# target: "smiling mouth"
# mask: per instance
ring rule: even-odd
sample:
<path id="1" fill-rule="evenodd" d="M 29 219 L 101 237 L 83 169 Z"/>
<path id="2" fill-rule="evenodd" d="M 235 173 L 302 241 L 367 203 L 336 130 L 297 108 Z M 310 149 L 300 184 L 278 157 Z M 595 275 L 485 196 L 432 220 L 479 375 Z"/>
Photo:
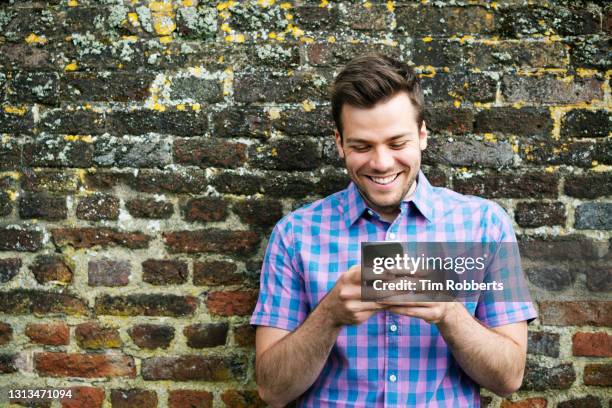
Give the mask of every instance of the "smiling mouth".
<path id="1" fill-rule="evenodd" d="M 391 176 L 383 177 L 365 176 L 367 177 L 375 183 L 381 185 L 387 185 L 391 183 L 397 179 L 401 173 L 401 172 Z"/>

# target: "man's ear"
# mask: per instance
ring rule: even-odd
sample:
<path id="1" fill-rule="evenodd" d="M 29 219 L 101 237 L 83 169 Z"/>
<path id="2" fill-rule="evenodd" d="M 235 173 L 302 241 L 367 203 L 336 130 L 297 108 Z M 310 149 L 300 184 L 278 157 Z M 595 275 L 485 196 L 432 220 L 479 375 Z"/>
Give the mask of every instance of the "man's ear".
<path id="1" fill-rule="evenodd" d="M 340 134 L 336 128 L 334 131 L 335 142 L 338 153 L 341 159 L 344 159 L 344 152 L 342 144 L 342 138 Z"/>
<path id="2" fill-rule="evenodd" d="M 425 121 L 423 121 L 421 129 L 419 132 L 419 142 L 420 150 L 424 150 L 427 146 L 427 142 L 428 134 Z"/>

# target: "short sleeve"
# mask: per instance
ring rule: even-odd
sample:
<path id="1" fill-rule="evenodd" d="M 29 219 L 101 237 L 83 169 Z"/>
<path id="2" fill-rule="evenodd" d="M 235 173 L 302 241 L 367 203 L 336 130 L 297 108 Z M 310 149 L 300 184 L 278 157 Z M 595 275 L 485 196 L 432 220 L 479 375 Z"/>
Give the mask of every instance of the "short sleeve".
<path id="1" fill-rule="evenodd" d="M 262 268 L 258 301 L 250 321 L 252 325 L 268 326 L 293 331 L 305 320 L 308 314 L 308 305 L 304 286 L 304 282 L 298 255 L 295 251 L 291 223 L 286 216 L 274 228 L 267 247 Z"/>
<path id="2" fill-rule="evenodd" d="M 517 242 L 509 217 L 503 209 L 497 204 L 492 201 L 486 216 L 490 229 L 491 241 L 496 243 L 495 257 L 490 263 L 493 270 L 488 273 L 485 281 L 491 281 L 496 280 L 504 282 L 505 286 L 504 290 L 500 295 L 481 296 L 478 301 L 475 312 L 475 317 L 488 327 L 495 327 L 523 321 L 532 322 L 537 315 L 529 294 L 521 265 Z"/>

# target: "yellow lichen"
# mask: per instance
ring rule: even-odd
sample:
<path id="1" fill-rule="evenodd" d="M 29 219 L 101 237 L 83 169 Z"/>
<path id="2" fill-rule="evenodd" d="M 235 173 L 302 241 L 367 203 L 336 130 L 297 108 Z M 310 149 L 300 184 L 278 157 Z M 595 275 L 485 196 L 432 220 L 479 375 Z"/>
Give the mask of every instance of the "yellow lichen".
<path id="1" fill-rule="evenodd" d="M 460 108 L 461 106 L 461 101 L 459 100 L 455 100 L 453 104 L 454 104 L 455 108 Z"/>
<path id="2" fill-rule="evenodd" d="M 426 43 L 431 42 L 433 40 L 432 37 L 428 36 L 425 37 L 421 40 Z"/>
<path id="3" fill-rule="evenodd" d="M 191 104 L 191 107 L 193 111 L 200 111 L 201 109 L 201 105 L 198 103 L 195 103 Z"/>
<path id="4" fill-rule="evenodd" d="M 314 41 L 314 39 L 310 37 L 301 37 L 300 40 L 302 43 L 313 43 Z"/>
<path id="5" fill-rule="evenodd" d="M 304 110 L 304 111 L 308 112 L 312 111 L 315 107 L 315 105 L 309 100 L 304 100 L 301 105 Z"/>
<path id="6" fill-rule="evenodd" d="M 387 11 L 392 12 L 395 10 L 395 6 L 394 1 L 390 0 L 386 2 Z"/>
<path id="7" fill-rule="evenodd" d="M 497 138 L 491 133 L 484 133 L 483 138 L 486 141 L 495 143 L 496 141 L 497 143 Z"/>
<path id="8" fill-rule="evenodd" d="M 257 5 L 258 5 L 262 7 L 269 7 L 275 4 L 275 0 L 257 0 Z"/>
<path id="9" fill-rule="evenodd" d="M 244 43 L 246 39 L 245 35 L 243 34 L 233 34 L 225 37 L 225 41 L 229 42 Z"/>
<path id="10" fill-rule="evenodd" d="M 11 190 L 8 190 L 6 191 L 8 196 L 11 201 L 15 201 L 17 198 L 19 194 L 15 191 Z"/>
<path id="11" fill-rule="evenodd" d="M 33 33 L 31 33 L 25 38 L 25 42 L 29 44 L 45 44 L 49 41 L 47 39 L 44 35 L 40 36 L 39 36 Z"/>
<path id="12" fill-rule="evenodd" d="M 270 108 L 268 111 L 268 115 L 271 120 L 275 120 L 281 118 L 280 111 L 278 108 Z"/>
<path id="13" fill-rule="evenodd" d="M 159 42 L 163 44 L 166 44 L 171 42 L 172 40 L 172 36 L 163 36 L 159 38 Z"/>
<path id="14" fill-rule="evenodd" d="M 183 0 L 182 3 L 183 6 L 186 7 L 190 7 L 194 6 L 194 4 L 193 0 Z"/>
<path id="15" fill-rule="evenodd" d="M 276 148 L 272 148 L 271 152 L 271 156 L 275 157 L 278 156 L 278 152 Z"/>
<path id="16" fill-rule="evenodd" d="M 600 164 L 598 164 L 590 169 L 591 171 L 598 172 L 607 172 L 605 173 L 612 171 L 612 166 Z"/>
<path id="17" fill-rule="evenodd" d="M 232 6 L 236 4 L 236 2 L 232 0 L 229 1 L 220 3 L 216 6 L 219 11 L 225 10 L 232 7 Z"/>
<path id="18" fill-rule="evenodd" d="M 279 7 L 284 10 L 290 9 L 292 7 L 291 3 L 286 2 L 282 2 L 284 3 L 281 3 Z"/>
<path id="19" fill-rule="evenodd" d="M 67 0 L 69 1 L 67 3 L 69 7 L 74 7 L 78 6 L 78 1 L 76 0 Z"/>
<path id="20" fill-rule="evenodd" d="M 550 173 L 554 173 L 556 169 L 557 166 L 548 166 L 545 168 L 545 172 Z"/>
<path id="21" fill-rule="evenodd" d="M 177 110 L 182 111 L 186 111 L 186 108 L 184 104 L 178 104 L 176 107 Z"/>
<path id="22" fill-rule="evenodd" d="M 89 135 L 65 135 L 63 140 L 71 142 L 80 141 L 88 143 L 92 143 L 93 141 L 92 137 Z"/>
<path id="23" fill-rule="evenodd" d="M 366 9 L 370 9 L 372 7 L 372 3 L 371 2 L 366 0 L 364 4 L 363 4 Z"/>
<path id="24" fill-rule="evenodd" d="M 21 116 L 25 115 L 27 111 L 27 108 L 22 106 L 23 107 L 20 107 L 7 105 L 3 107 L 3 108 L 6 113 L 13 114 Z"/>
<path id="25" fill-rule="evenodd" d="M 128 20 L 130 24 L 134 27 L 136 27 L 140 26 L 140 23 L 138 18 L 138 14 L 134 12 L 129 12 L 128 15 Z"/>
<path id="26" fill-rule="evenodd" d="M 326 0 L 321 0 L 319 4 L 319 7 L 323 7 L 321 8 L 327 7 L 329 6 L 329 2 Z"/>
<path id="27" fill-rule="evenodd" d="M 336 38 L 333 36 L 328 36 L 327 39 L 327 41 L 331 43 L 335 43 L 336 42 Z"/>

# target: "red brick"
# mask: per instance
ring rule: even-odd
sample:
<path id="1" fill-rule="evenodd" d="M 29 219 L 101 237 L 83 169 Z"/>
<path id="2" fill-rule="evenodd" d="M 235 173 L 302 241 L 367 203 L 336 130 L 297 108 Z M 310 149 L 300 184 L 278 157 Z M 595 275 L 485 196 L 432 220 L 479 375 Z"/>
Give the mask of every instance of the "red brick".
<path id="1" fill-rule="evenodd" d="M 113 389 L 111 392 L 111 402 L 113 408 L 152 408 L 157 407 L 158 403 L 157 395 L 155 391 L 151 391 L 140 389 L 131 389 L 127 390 Z"/>
<path id="2" fill-rule="evenodd" d="M 42 255 L 37 257 L 30 267 L 30 269 L 38 282 L 42 284 L 54 281 L 65 283 L 70 283 L 72 280 L 74 267 L 70 261 L 62 256 L 50 255 Z"/>
<path id="3" fill-rule="evenodd" d="M 245 254 L 254 252 L 260 240 L 257 234 L 252 231 L 232 231 L 217 229 L 207 229 L 205 230 L 164 232 L 163 237 L 169 252 L 174 253 L 178 253 L 182 252 L 187 253 L 210 252 L 237 254 Z"/>
<path id="4" fill-rule="evenodd" d="M 255 347 L 255 328 L 249 324 L 244 324 L 246 325 L 238 326 L 234 327 L 233 331 L 234 333 L 234 341 L 238 346 L 247 347 Z"/>
<path id="5" fill-rule="evenodd" d="M 165 295 L 161 294 L 135 294 L 131 295 L 120 296 L 102 295 L 96 298 L 94 309 L 98 315 L 106 315 L 129 316 L 141 315 L 152 316 L 182 316 L 193 315 L 197 307 L 197 298 L 190 296 L 181 296 L 170 294 Z"/>
<path id="6" fill-rule="evenodd" d="M 70 334 L 69 327 L 64 323 L 59 322 L 53 323 L 27 324 L 25 331 L 26 336 L 28 336 L 32 342 L 41 344 L 52 345 L 68 345 L 70 340 Z"/>
<path id="7" fill-rule="evenodd" d="M 71 398 L 65 398 L 61 400 L 61 408 L 102 408 L 104 400 L 105 394 L 104 390 L 99 388 L 83 386 L 78 386 L 76 387 L 70 387 L 72 394 Z"/>
<path id="8" fill-rule="evenodd" d="M 543 408 L 547 407 L 547 400 L 543 398 L 528 398 L 523 400 L 514 402 L 506 400 L 501 402 L 500 408 Z"/>
<path id="9" fill-rule="evenodd" d="M 168 404 L 169 408 L 211 408 L 212 406 L 213 395 L 209 392 L 205 391 L 187 390 L 171 390 L 169 393 Z"/>
<path id="10" fill-rule="evenodd" d="M 29 289 L 16 289 L 8 291 L 0 292 L 0 312 L 12 314 L 57 314 L 84 315 L 88 314 L 88 309 L 87 302 L 68 292 L 63 293 Z"/>
<path id="11" fill-rule="evenodd" d="M 146 324 L 142 324 L 134 326 L 128 330 L 128 333 L 136 345 L 141 348 L 154 349 L 161 347 L 162 348 L 167 348 L 174 337 L 175 328 L 169 326 Z"/>
<path id="12" fill-rule="evenodd" d="M 196 198 L 188 200 L 182 207 L 183 216 L 186 221 L 199 221 L 203 222 L 222 221 L 228 216 L 228 203 L 225 199 L 217 197 L 203 197 L 201 198 Z"/>
<path id="13" fill-rule="evenodd" d="M 235 263 L 224 261 L 219 261 L 213 260 L 204 262 L 194 261 L 194 270 L 193 281 L 194 285 L 227 285 L 238 284 L 244 281 L 244 276 L 236 273 L 237 267 Z"/>
<path id="14" fill-rule="evenodd" d="M 7 228 L 0 228 L 0 250 L 21 251 L 29 251 L 31 252 L 39 250 L 42 246 L 42 239 L 43 237 L 42 232 L 31 230 Z"/>
<path id="15" fill-rule="evenodd" d="M 241 166 L 246 161 L 247 155 L 247 146 L 242 143 L 231 142 L 223 140 L 214 140 L 202 138 L 188 138 L 186 139 L 176 139 L 173 145 L 174 159 L 176 163 L 187 165 L 193 165 L 203 167 L 221 167 L 232 168 Z"/>
<path id="16" fill-rule="evenodd" d="M 231 316 L 238 315 L 243 316 L 250 315 L 254 309 L 258 295 L 257 291 L 237 291 L 219 291 L 210 293 L 206 302 L 209 312 L 216 315 L 227 316 Z"/>
<path id="17" fill-rule="evenodd" d="M 160 357 L 155 357 L 143 359 L 141 373 L 144 380 L 162 380 L 185 381 L 199 380 L 202 381 L 228 381 L 245 379 L 247 367 L 247 362 L 245 356 L 233 355 L 224 355 L 220 356 L 210 355 L 182 355 L 184 356 Z"/>
<path id="18" fill-rule="evenodd" d="M 59 247 L 70 246 L 74 247 L 75 249 L 90 248 L 97 246 L 107 247 L 112 246 L 120 246 L 132 249 L 138 249 L 147 248 L 151 237 L 138 232 L 125 232 L 116 230 L 109 228 L 61 228 L 51 230 L 52 237 L 55 245 Z M 2 243 L 0 238 L 0 248 Z"/>
<path id="19" fill-rule="evenodd" d="M 572 341 L 573 341 L 572 348 L 573 355 L 578 356 L 603 357 L 612 357 L 612 336 L 606 333 L 591 333 L 581 332 L 574 334 Z"/>
<path id="20" fill-rule="evenodd" d="M 148 259 L 142 263 L 143 277 L 143 281 L 155 285 L 164 285 L 185 283 L 188 275 L 188 268 L 186 262 L 178 260 L 162 260 Z"/>
<path id="21" fill-rule="evenodd" d="M 120 348 L 123 344 L 118 331 L 116 328 L 107 327 L 103 327 L 97 322 L 86 322 L 78 325 L 75 330 L 75 334 L 76 340 L 79 346 L 84 349 L 95 349 Z"/>
<path id="22" fill-rule="evenodd" d="M 235 408 L 253 408 L 266 407 L 267 405 L 259 396 L 257 391 L 253 390 L 238 390 L 232 389 L 224 392 L 221 396 L 222 401 L 223 401 L 226 407 Z"/>
<path id="23" fill-rule="evenodd" d="M 3 345 L 9 343 L 12 339 L 12 335 L 13 331 L 11 326 L 9 324 L 5 323 L 0 323 L 0 345 Z"/>
<path id="24" fill-rule="evenodd" d="M 119 199 L 112 196 L 101 194 L 96 194 L 90 197 L 86 197 L 79 200 L 76 210 L 76 214 L 77 218 L 90 221 L 109 220 L 117 220 L 119 215 Z"/>
<path id="25" fill-rule="evenodd" d="M 545 325 L 573 325 L 580 326 L 584 325 L 601 326 L 612 326 L 612 302 L 600 301 L 539 301 L 540 321 Z"/>
<path id="26" fill-rule="evenodd" d="M 12 354 L 0 353 L 0 374 L 5 374 L 17 372 L 18 370 L 15 364 L 15 360 L 17 359 L 18 355 L 16 354 Z"/>
<path id="27" fill-rule="evenodd" d="M 35 353 L 34 358 L 34 362 L 35 368 L 39 375 L 43 376 L 58 377 L 78 377 L 87 378 L 110 377 L 127 377 L 134 378 L 136 374 L 135 362 L 132 357 L 121 354 L 87 354 L 65 353 L 54 353 L 47 352 L 43 353 Z"/>
<path id="28" fill-rule="evenodd" d="M 612 364 L 587 364 L 584 369 L 583 379 L 585 385 L 604 386 L 608 387 L 612 386 Z"/>
<path id="29" fill-rule="evenodd" d="M 103 259 L 90 260 L 88 264 L 88 285 L 93 286 L 123 286 L 128 285 L 131 272 L 131 263 L 127 260 L 117 260 L 109 258 L 101 258 Z"/>

